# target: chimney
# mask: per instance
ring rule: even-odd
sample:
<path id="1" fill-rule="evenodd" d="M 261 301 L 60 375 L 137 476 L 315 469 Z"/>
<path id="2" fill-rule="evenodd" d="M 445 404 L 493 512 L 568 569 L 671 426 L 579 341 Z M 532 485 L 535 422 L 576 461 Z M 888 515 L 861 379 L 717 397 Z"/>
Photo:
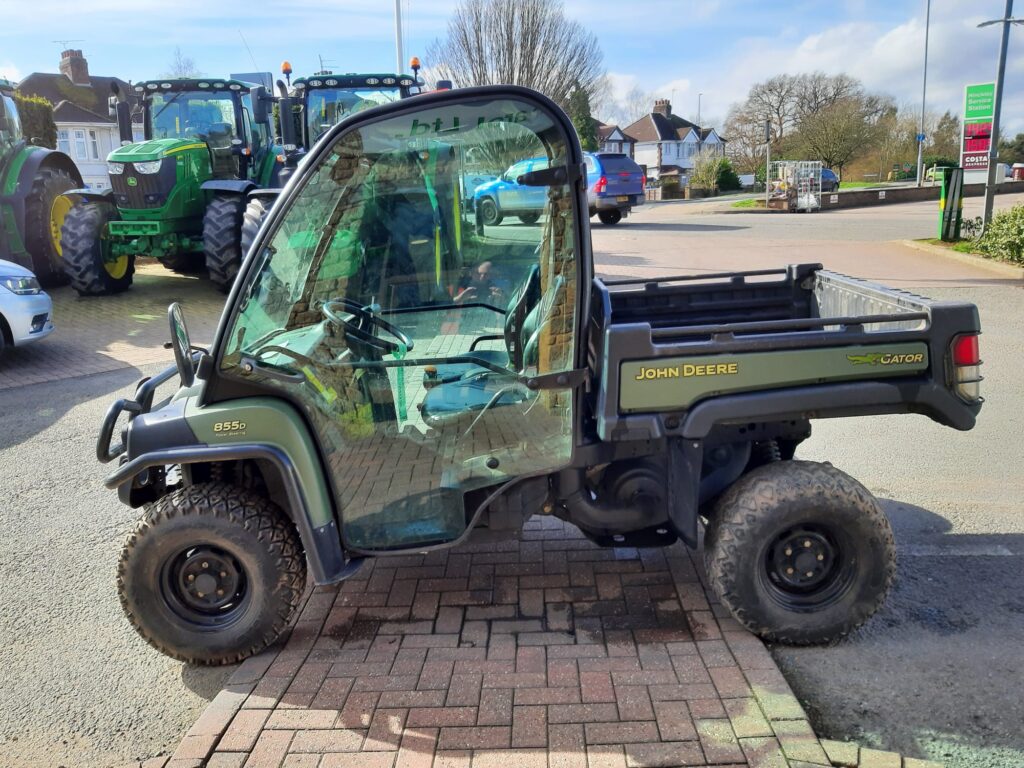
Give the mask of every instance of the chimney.
<path id="1" fill-rule="evenodd" d="M 653 113 L 662 115 L 668 117 L 671 113 L 671 105 L 669 99 L 658 99 L 654 101 Z"/>
<path id="2" fill-rule="evenodd" d="M 87 61 L 83 56 L 81 50 L 73 49 L 69 49 L 62 52 L 59 71 L 71 80 L 71 82 L 77 85 L 91 85 L 90 80 Z"/>

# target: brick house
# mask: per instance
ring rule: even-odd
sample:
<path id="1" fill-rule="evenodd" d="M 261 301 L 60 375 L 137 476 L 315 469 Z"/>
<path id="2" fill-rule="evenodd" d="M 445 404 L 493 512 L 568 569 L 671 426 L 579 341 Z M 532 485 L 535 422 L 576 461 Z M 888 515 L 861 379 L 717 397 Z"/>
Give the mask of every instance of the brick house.
<path id="1" fill-rule="evenodd" d="M 655 101 L 652 112 L 644 116 L 625 128 L 624 132 L 634 139 L 634 158 L 637 163 L 647 167 L 649 177 L 658 178 L 664 175 L 677 175 L 685 178 L 692 169 L 696 155 L 703 149 L 712 148 L 724 156 L 726 141 L 712 128 L 699 126 L 672 113 L 669 99 L 660 99 Z"/>

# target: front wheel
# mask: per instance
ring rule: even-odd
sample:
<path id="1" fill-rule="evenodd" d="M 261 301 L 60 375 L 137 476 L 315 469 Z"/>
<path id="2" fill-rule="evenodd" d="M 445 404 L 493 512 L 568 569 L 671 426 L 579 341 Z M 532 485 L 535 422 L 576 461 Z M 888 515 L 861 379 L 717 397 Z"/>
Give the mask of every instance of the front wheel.
<path id="1" fill-rule="evenodd" d="M 484 225 L 491 226 L 497 226 L 502 222 L 503 217 L 495 201 L 491 198 L 485 198 L 479 201 L 480 213 L 481 220 Z"/>
<path id="2" fill-rule="evenodd" d="M 253 197 L 248 200 L 243 216 L 243 220 L 241 228 L 241 252 L 243 259 L 248 252 L 269 212 L 266 199 L 262 197 Z"/>
<path id="3" fill-rule="evenodd" d="M 117 580 L 120 600 L 129 622 L 147 642 L 166 655 L 190 663 L 214 665 L 236 663 L 273 643 L 288 625 L 298 607 L 305 586 L 306 568 L 303 553 L 294 529 L 280 508 L 265 498 L 226 483 L 207 483 L 183 487 L 147 506 L 145 514 L 125 543 L 119 560 Z"/>
<path id="4" fill-rule="evenodd" d="M 614 225 L 619 223 L 622 218 L 622 212 L 618 209 L 611 209 L 598 212 L 598 217 L 601 222 L 606 225 Z"/>
<path id="5" fill-rule="evenodd" d="M 112 246 L 108 236 L 108 222 L 120 219 L 117 209 L 107 202 L 88 201 L 76 204 L 66 213 L 62 229 L 61 240 L 64 269 L 73 288 L 82 296 L 93 296 L 117 293 L 126 290 L 133 282 L 135 254 L 121 254 L 115 257 L 110 252 Z"/>
<path id="6" fill-rule="evenodd" d="M 518 217 L 523 225 L 534 225 L 539 221 L 540 217 L 540 213 L 529 213 L 527 214 L 520 214 Z"/>
<path id="7" fill-rule="evenodd" d="M 860 483 L 830 465 L 800 461 L 774 461 L 743 476 L 718 501 L 706 528 L 703 558 L 710 583 L 736 620 L 766 640 L 800 645 L 832 642 L 841 638 L 868 620 L 883 603 L 895 576 L 895 545 L 890 525 L 873 495 Z"/>
<path id="8" fill-rule="evenodd" d="M 228 293 L 240 269 L 243 254 L 241 248 L 241 233 L 246 201 L 241 195 L 229 194 L 216 194 L 210 202 L 204 215 L 203 230 L 203 240 L 206 266 L 211 280 L 221 292 Z"/>

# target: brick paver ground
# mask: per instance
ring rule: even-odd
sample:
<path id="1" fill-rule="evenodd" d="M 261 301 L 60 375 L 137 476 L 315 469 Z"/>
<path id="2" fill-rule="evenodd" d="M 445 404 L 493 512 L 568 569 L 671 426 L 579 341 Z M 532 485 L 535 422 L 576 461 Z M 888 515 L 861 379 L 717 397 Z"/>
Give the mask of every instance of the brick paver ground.
<path id="1" fill-rule="evenodd" d="M 480 530 L 467 545 L 445 552 L 377 559 L 343 584 L 313 590 L 288 640 L 241 665 L 172 755 L 141 764 L 166 768 L 248 768 L 286 766 L 290 768 L 463 768 L 537 766 L 545 768 L 634 768 L 661 766 L 750 766 L 757 768 L 846 765 L 935 766 L 843 743 L 819 741 L 798 701 L 760 640 L 740 627 L 707 592 L 698 556 L 679 544 L 667 549 L 601 549 L 555 518 L 530 519 L 519 540 Z"/>
<path id="2" fill-rule="evenodd" d="M 167 306 L 176 300 L 182 304 L 194 344 L 211 343 L 225 299 L 205 277 L 175 275 L 151 260 L 138 264 L 133 286 L 126 292 L 112 296 L 82 298 L 68 286 L 47 290 L 53 300 L 55 331 L 44 340 L 8 351 L 0 360 L 0 390 L 76 376 L 99 373 L 156 362 L 173 363 L 173 354 L 161 346 L 169 337 Z"/>

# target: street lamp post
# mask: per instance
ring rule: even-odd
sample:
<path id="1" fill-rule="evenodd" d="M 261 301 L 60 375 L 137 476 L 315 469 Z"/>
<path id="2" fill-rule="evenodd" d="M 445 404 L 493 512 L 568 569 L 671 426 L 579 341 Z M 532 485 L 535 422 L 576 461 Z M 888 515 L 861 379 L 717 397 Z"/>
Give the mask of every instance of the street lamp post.
<path id="1" fill-rule="evenodd" d="M 927 0 L 923 76 L 921 118 L 919 132 L 917 136 L 918 149 L 917 164 L 917 180 L 916 185 L 921 188 L 923 181 L 923 145 L 925 137 L 926 101 L 927 74 L 928 64 L 928 50 L 930 23 L 930 10 L 931 0 Z"/>
<path id="2" fill-rule="evenodd" d="M 999 127 L 1009 36 L 1009 29 L 1011 24 L 1024 24 L 1024 19 L 1016 19 L 1012 18 L 1013 6 L 1013 0 L 1006 0 L 1004 16 L 1000 19 L 990 20 L 977 25 L 981 28 L 1001 23 L 1003 27 L 999 57 L 997 78 L 995 88 L 993 118 L 990 142 L 988 170 L 985 193 L 983 220 L 983 233 L 992 219 L 994 190 L 996 173 L 996 163 L 998 156 Z"/>

